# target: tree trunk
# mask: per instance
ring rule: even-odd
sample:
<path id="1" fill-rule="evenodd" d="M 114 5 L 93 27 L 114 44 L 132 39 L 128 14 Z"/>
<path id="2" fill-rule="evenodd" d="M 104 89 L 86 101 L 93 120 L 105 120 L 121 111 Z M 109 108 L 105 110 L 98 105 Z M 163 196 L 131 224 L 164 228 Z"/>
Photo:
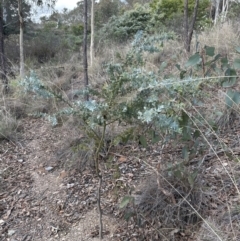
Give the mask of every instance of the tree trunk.
<path id="1" fill-rule="evenodd" d="M 84 72 L 84 76 L 85 88 L 89 87 L 88 86 L 88 68 L 87 51 L 87 26 L 88 28 L 87 17 L 88 17 L 87 14 L 88 0 L 84 0 L 84 32 L 83 49 L 83 62 Z M 85 94 L 85 100 L 88 101 L 89 99 L 89 95 L 87 94 Z"/>
<path id="2" fill-rule="evenodd" d="M 215 12 L 214 25 L 216 25 L 219 15 L 219 10 L 220 0 L 215 0 L 215 5 L 216 3 L 215 8 Z"/>
<path id="3" fill-rule="evenodd" d="M 199 4 L 199 0 L 195 0 L 194 12 L 193 13 L 191 25 L 189 31 L 188 39 L 189 43 L 189 53 L 190 51 L 191 42 L 192 38 L 193 32 L 197 17 L 197 12 Z"/>
<path id="4" fill-rule="evenodd" d="M 188 0 L 185 0 L 184 9 L 184 46 L 187 51 L 190 52 L 190 48 L 188 38 L 188 26 L 189 28 L 188 19 Z"/>
<path id="5" fill-rule="evenodd" d="M 18 11 L 20 26 L 19 42 L 20 50 L 20 78 L 23 79 L 24 77 L 24 55 L 23 38 L 23 30 L 24 24 L 22 10 L 22 0 L 18 0 Z"/>
<path id="6" fill-rule="evenodd" d="M 92 68 L 94 56 L 94 8 L 95 0 L 92 0 L 91 16 L 91 37 L 90 52 L 90 64 Z"/>
<path id="7" fill-rule="evenodd" d="M 226 20 L 227 15 L 228 11 L 228 8 L 229 0 L 223 0 L 222 4 L 221 15 L 222 13 L 221 20 L 223 22 L 227 21 Z"/>
<path id="8" fill-rule="evenodd" d="M 0 57 L 1 73 L 0 73 L 2 81 L 2 93 L 5 94 L 7 93 L 9 89 L 8 80 L 6 74 L 6 64 L 4 52 L 4 31 L 3 24 L 4 26 L 3 19 L 3 1 L 1 1 L 0 6 Z"/>
<path id="9" fill-rule="evenodd" d="M 189 27 L 188 14 L 188 0 L 185 0 L 184 13 L 184 21 L 185 25 L 184 34 L 184 46 L 187 52 L 190 52 L 191 43 L 192 39 L 193 32 L 196 21 L 197 16 L 197 12 L 199 4 L 199 0 L 195 0 L 195 4 L 192 19 L 191 24 Z"/>
<path id="10" fill-rule="evenodd" d="M 222 6 L 221 13 L 224 13 L 225 11 L 225 0 L 222 0 Z"/>

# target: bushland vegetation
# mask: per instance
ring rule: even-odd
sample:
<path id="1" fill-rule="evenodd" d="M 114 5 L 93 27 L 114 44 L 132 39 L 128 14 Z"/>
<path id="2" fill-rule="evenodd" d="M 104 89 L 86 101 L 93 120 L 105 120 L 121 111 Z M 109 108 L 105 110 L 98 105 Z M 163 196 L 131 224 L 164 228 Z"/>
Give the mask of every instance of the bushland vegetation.
<path id="1" fill-rule="evenodd" d="M 1 95 L 0 120 L 0 138 L 15 141 L 22 135 L 19 126 L 23 118 L 47 118 L 53 127 L 60 126 L 67 127 L 71 118 L 83 135 L 68 149 L 71 153 L 70 168 L 77 168 L 80 173 L 89 168 L 99 179 L 99 190 L 106 173 L 111 173 L 111 180 L 119 183 L 113 191 L 117 193 L 116 206 L 122 214 L 122 219 L 131 232 L 123 233 L 119 240 L 136 238 L 136 240 L 217 240 L 240 240 L 240 211 L 239 136 L 239 114 L 240 94 L 239 90 L 240 44 L 239 3 L 228 1 L 228 9 L 214 5 L 210 0 L 199 0 L 197 13 L 189 48 L 185 50 L 185 20 L 186 2 L 182 0 L 122 1 L 101 0 L 95 4 L 95 18 L 94 55 L 93 64 L 88 68 L 89 85 L 84 87 L 83 72 L 83 53 L 82 49 L 84 29 L 83 17 L 84 9 L 81 1 L 74 10 L 55 11 L 50 16 L 41 18 L 39 22 L 32 22 L 30 18 L 25 26 L 24 40 L 26 77 L 22 80 L 19 76 L 19 60 L 18 33 L 6 24 L 4 44 L 7 63 L 7 76 L 9 80 L 9 93 Z M 131 187 L 121 179 L 121 161 L 116 162 L 116 157 L 124 162 L 131 157 L 131 151 L 127 152 L 126 158 L 124 148 L 131 146 L 129 150 L 135 150 L 133 162 L 141 162 L 143 170 L 139 170 L 138 185 Z M 189 0 L 187 10 L 190 27 L 196 2 Z M 97 204 L 101 215 L 101 196 L 99 191 Z M 90 46 L 91 28 L 88 24 L 88 43 Z M 88 13 L 90 23 L 90 3 Z M 102 231 L 100 222 L 100 238 Z M 87 94 L 89 99 L 84 98 Z"/>

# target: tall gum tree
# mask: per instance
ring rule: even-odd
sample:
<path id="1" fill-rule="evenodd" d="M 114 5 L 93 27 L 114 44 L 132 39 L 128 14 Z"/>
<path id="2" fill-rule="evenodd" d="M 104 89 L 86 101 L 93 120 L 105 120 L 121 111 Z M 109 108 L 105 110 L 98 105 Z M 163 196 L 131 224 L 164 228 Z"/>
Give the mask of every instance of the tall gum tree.
<path id="1" fill-rule="evenodd" d="M 229 6 L 229 2 L 231 2 L 232 1 L 230 0 L 211 0 L 212 4 L 211 8 L 213 19 L 214 25 L 216 25 L 219 19 L 221 22 L 225 22 L 226 20 L 227 15 Z M 232 2 L 239 2 L 233 0 Z"/>
<path id="2" fill-rule="evenodd" d="M 19 21 L 20 29 L 19 38 L 20 54 L 20 78 L 23 79 L 24 77 L 25 72 L 24 69 L 24 55 L 23 38 L 23 31 L 24 25 L 23 25 L 24 23 L 22 9 L 22 2 L 23 4 L 22 0 L 18 0 L 18 11 Z"/>
<path id="3" fill-rule="evenodd" d="M 185 0 L 184 5 L 184 46 L 187 52 L 190 52 L 191 43 L 193 32 L 197 17 L 197 13 L 199 4 L 199 0 L 195 0 L 195 3 L 192 18 L 191 23 L 189 23 L 188 6 L 188 0 Z"/>
<path id="4" fill-rule="evenodd" d="M 18 0 L 5 0 L 3 1 L 4 19 L 4 35 L 7 36 L 11 34 L 19 34 L 19 25 L 18 6 Z M 22 4 L 21 9 L 22 7 L 22 12 L 24 20 L 24 25 L 31 21 L 31 6 L 28 1 L 23 1 Z"/>
<path id="5" fill-rule="evenodd" d="M 8 80 L 6 74 L 6 61 L 4 51 L 4 27 L 3 10 L 3 0 L 1 0 L 0 5 L 0 59 L 1 73 L 0 73 L 2 81 L 2 93 L 6 94 L 7 93 L 9 89 Z"/>
<path id="6" fill-rule="evenodd" d="M 85 87 L 88 87 L 89 83 L 88 82 L 88 67 L 87 50 L 87 37 L 88 19 L 88 0 L 84 0 L 84 29 L 83 46 L 83 59 L 84 77 Z M 85 94 L 85 100 L 88 101 L 89 99 L 89 95 L 87 94 Z"/>
<path id="7" fill-rule="evenodd" d="M 24 47 L 23 42 L 24 22 L 23 14 L 22 9 L 23 4 L 24 0 L 20 0 L 18 0 L 18 12 L 20 27 L 19 41 L 20 55 L 20 78 L 23 79 L 25 74 L 25 70 L 24 65 L 25 67 L 24 58 Z M 45 4 L 46 5 L 50 8 L 51 7 L 53 7 L 57 0 L 31 0 L 33 1 L 29 0 L 30 1 L 25 0 L 29 4 L 36 4 L 37 6 L 41 6 Z"/>
<path id="8" fill-rule="evenodd" d="M 92 68 L 94 56 L 94 15 L 95 7 L 94 9 L 95 4 L 95 0 L 92 0 L 91 15 L 91 36 L 90 51 L 90 64 Z"/>

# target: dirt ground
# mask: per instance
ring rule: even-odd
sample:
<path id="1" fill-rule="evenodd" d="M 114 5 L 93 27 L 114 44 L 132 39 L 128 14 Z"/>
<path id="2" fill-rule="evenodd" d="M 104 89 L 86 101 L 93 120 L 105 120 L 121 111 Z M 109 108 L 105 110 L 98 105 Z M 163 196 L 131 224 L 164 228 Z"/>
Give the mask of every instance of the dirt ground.
<path id="1" fill-rule="evenodd" d="M 95 203 L 96 199 L 94 191 L 95 187 L 95 181 L 84 184 L 87 179 L 95 179 L 89 174 L 82 175 L 82 180 L 77 180 L 78 177 L 61 167 L 56 154 L 60 149 L 61 142 L 64 137 L 64 133 L 58 132 L 57 128 L 52 128 L 46 121 L 39 119 L 25 119 L 22 124 L 22 136 L 19 141 L 13 142 L 2 141 L 1 146 L 1 172 L 5 176 L 1 178 L 0 195 L 1 233 L 0 240 L 18 241 L 29 240 L 63 240 L 67 241 L 82 240 L 94 240 L 94 231 L 98 225 L 99 221 L 98 214 L 96 207 L 92 206 L 91 202 Z M 108 240 L 117 224 L 115 219 L 110 216 L 103 215 L 103 222 L 108 233 L 103 240 Z"/>
<path id="2" fill-rule="evenodd" d="M 73 134 L 61 127 L 53 127 L 46 121 L 38 118 L 26 118 L 21 121 L 21 134 L 19 138 L 13 141 L 1 141 L 0 146 L 0 241 L 52 241 L 56 240 L 67 241 L 75 241 L 98 240 L 99 215 L 97 208 L 97 189 L 98 180 L 90 169 L 83 172 L 68 167 L 69 160 L 66 154 L 64 162 L 61 157 L 63 141 Z M 142 178 L 150 172 L 143 163 L 134 161 L 131 156 L 136 156 L 135 151 L 139 151 L 131 147 L 130 155 L 126 154 L 117 155 L 121 174 L 113 182 L 109 171 L 103 172 L 102 198 L 101 203 L 103 211 L 104 240 L 142 240 L 137 234 L 138 230 L 132 223 L 127 223 L 123 218 L 118 208 L 120 196 L 116 192 L 116 183 L 120 181 L 125 184 L 119 188 L 121 194 L 127 190 L 136 188 Z M 210 204 L 209 214 L 221 216 L 218 210 L 226 210 L 226 200 L 233 205 L 239 202 L 239 197 L 233 185 L 228 181 L 222 194 L 217 197 L 213 197 Z M 209 160 L 206 164 L 205 174 L 212 189 L 216 189 L 219 182 L 219 175 L 224 172 L 224 168 L 231 170 L 232 166 L 227 160 L 223 160 L 224 165 L 220 165 L 210 156 L 206 156 Z M 180 238 L 171 240 L 197 240 L 196 236 L 180 233 Z M 157 163 L 159 156 L 154 154 L 149 158 L 153 165 Z M 174 159 L 168 152 L 164 157 L 170 160 Z M 240 188 L 240 175 L 236 176 L 238 188 Z M 158 239 L 144 238 L 143 240 L 160 240 Z M 240 219 L 237 218 L 236 224 L 239 225 Z"/>

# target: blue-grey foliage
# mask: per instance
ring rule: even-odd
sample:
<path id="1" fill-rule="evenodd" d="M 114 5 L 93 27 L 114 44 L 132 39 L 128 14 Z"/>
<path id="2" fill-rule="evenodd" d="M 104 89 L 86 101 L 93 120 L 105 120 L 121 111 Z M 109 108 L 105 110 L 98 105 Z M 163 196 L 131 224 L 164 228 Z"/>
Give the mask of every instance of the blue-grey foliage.
<path id="1" fill-rule="evenodd" d="M 45 98 L 53 98 L 54 96 L 46 87 L 42 82 L 37 76 L 35 72 L 33 71 L 31 71 L 29 76 L 25 77 L 25 79 L 21 81 L 20 82 L 20 86 L 22 86 L 24 91 L 27 92 L 31 92 Z"/>
<path id="2" fill-rule="evenodd" d="M 107 125 L 114 122 L 123 122 L 138 125 L 147 124 L 156 127 L 159 132 L 180 133 L 185 129 L 180 124 L 183 109 L 187 109 L 190 104 L 196 101 L 200 92 L 199 87 L 203 80 L 201 77 L 195 79 L 190 76 L 186 76 L 182 79 L 176 77 L 174 78 L 164 79 L 162 74 L 163 66 L 158 71 L 150 71 L 145 68 L 146 58 L 145 60 L 146 53 L 150 54 L 156 52 L 161 52 L 165 41 L 174 38 L 173 34 L 164 33 L 160 35 L 148 37 L 143 31 L 139 31 L 136 35 L 133 41 L 131 50 L 127 53 L 126 57 L 119 54 L 120 60 L 118 63 L 110 63 L 105 67 L 108 73 L 109 79 L 103 86 L 101 90 L 95 90 L 91 88 L 79 92 L 80 95 L 87 91 L 90 95 L 90 101 L 77 100 L 70 103 L 62 97 L 53 92 L 40 81 L 34 72 L 31 72 L 29 77 L 25 78 L 21 83 L 25 91 L 30 91 L 45 98 L 58 98 L 69 105 L 53 115 L 48 117 L 52 124 L 57 125 L 57 116 L 64 115 L 78 115 L 83 121 L 87 127 L 93 130 L 97 127 Z"/>

